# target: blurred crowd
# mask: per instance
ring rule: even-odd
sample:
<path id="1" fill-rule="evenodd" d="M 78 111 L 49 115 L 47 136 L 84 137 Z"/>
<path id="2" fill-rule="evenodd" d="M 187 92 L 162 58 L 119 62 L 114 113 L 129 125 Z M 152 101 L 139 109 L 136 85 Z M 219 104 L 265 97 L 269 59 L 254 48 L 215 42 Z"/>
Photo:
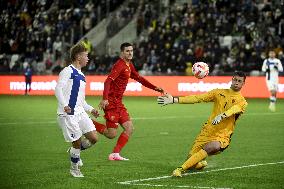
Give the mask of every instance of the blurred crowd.
<path id="1" fill-rule="evenodd" d="M 133 17 L 137 10 L 139 4 L 138 1 L 134 0 L 130 0 L 123 6 L 122 6 L 120 10 L 115 12 L 111 13 L 108 19 L 110 19 L 110 21 L 107 27 L 107 37 L 109 38 L 113 36 L 119 31 L 127 24 L 133 19 Z"/>
<path id="2" fill-rule="evenodd" d="M 267 57 L 268 50 L 274 49 L 279 59 L 283 62 L 284 58 L 283 52 L 284 42 L 284 6 L 282 1 L 270 0 L 226 0 L 208 1 L 192 0 L 187 3 L 179 4 L 172 0 L 155 1 L 145 0 L 129 0 L 125 2 L 117 0 L 74 0 L 70 1 L 48 0 L 23 1 L 11 0 L 6 1 L 1 0 L 0 39 L 0 73 L 20 73 L 29 63 L 36 74 L 50 74 L 60 71 L 65 64 L 67 52 L 70 46 L 79 40 L 92 28 L 106 16 L 111 21 L 107 28 L 107 36 L 111 37 L 133 19 L 137 19 L 137 32 L 138 40 L 134 44 L 134 62 L 137 69 L 144 74 L 167 75 L 179 75 L 190 74 L 191 65 L 195 62 L 202 61 L 209 64 L 211 75 L 225 75 L 237 69 L 247 72 L 260 71 L 263 60 Z M 84 37 L 85 43 L 89 45 L 90 55 L 90 62 L 85 71 L 91 74 L 104 74 L 108 73 L 112 65 L 119 56 L 118 52 L 111 55 L 106 54 L 100 56 L 95 54 L 93 45 Z M 121 11 L 111 12 L 117 8 Z"/>
<path id="3" fill-rule="evenodd" d="M 111 12 L 124 2 L 121 0 L 72 0 L 68 1 L 52 0 L 33 0 L 35 1 L 25 0 L 20 1 L 14 0 L 0 0 L 1 4 L 0 11 L 0 73 L 21 73 L 26 65 L 30 64 L 33 70 L 39 74 L 51 73 L 61 69 L 66 58 L 66 53 L 72 44 L 78 42 L 86 33 Z"/>
<path id="4" fill-rule="evenodd" d="M 256 71 L 260 71 L 263 61 L 267 56 L 268 49 L 274 49 L 279 59 L 284 60 L 283 52 L 284 42 L 284 8 L 283 1 L 233 0 L 229 0 L 207 1 L 210 3 L 202 3 L 198 0 L 192 0 L 192 4 L 186 3 L 181 5 L 169 6 L 169 11 L 167 16 L 160 17 L 155 15 L 157 8 L 148 5 L 145 11 L 139 19 L 137 26 L 138 34 L 144 26 L 148 31 L 147 35 L 142 35 L 136 49 L 137 66 L 144 72 L 150 74 L 186 74 L 189 70 L 194 62 L 202 61 L 208 63 L 210 67 L 211 74 L 216 75 L 224 75 L 237 69 L 247 72 Z"/>

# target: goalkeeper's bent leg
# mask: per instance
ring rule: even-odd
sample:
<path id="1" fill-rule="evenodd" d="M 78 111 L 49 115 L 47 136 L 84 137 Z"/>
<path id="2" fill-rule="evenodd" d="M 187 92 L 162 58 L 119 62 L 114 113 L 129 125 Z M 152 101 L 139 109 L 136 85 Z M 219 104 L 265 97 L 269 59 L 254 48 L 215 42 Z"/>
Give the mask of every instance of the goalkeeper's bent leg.
<path id="1" fill-rule="evenodd" d="M 194 166 L 199 162 L 204 159 L 208 156 L 207 152 L 204 150 L 202 149 L 200 150 L 196 153 L 192 155 L 189 159 L 185 161 L 181 167 L 185 170 L 186 170 Z"/>

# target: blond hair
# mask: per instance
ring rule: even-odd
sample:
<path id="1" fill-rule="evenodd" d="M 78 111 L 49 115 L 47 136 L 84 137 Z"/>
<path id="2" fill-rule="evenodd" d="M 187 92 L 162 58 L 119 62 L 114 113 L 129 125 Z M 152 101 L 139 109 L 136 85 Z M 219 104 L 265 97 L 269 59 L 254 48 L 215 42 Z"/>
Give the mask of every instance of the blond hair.
<path id="1" fill-rule="evenodd" d="M 77 57 L 77 55 L 83 52 L 88 52 L 87 48 L 85 46 L 82 42 L 80 42 L 78 43 L 72 47 L 71 46 L 70 53 L 70 57 L 71 61 L 75 61 Z"/>

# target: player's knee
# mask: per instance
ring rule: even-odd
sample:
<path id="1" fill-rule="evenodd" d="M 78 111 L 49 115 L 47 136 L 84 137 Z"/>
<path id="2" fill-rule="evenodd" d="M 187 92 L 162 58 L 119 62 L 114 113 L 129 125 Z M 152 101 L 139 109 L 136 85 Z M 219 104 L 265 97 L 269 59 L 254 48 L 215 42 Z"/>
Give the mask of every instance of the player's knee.
<path id="1" fill-rule="evenodd" d="M 105 135 L 106 137 L 110 139 L 114 139 L 116 137 L 117 133 L 117 131 L 115 130 L 108 130 L 107 134 L 106 132 Z"/>
<path id="2" fill-rule="evenodd" d="M 218 142 L 211 142 L 207 144 L 206 144 L 203 149 L 207 152 L 208 155 L 212 155 L 215 154 L 220 151 L 221 147 L 220 143 Z"/>
<path id="3" fill-rule="evenodd" d="M 80 139 L 72 142 L 72 146 L 77 149 L 80 149 L 81 145 L 81 140 Z"/>
<path id="4" fill-rule="evenodd" d="M 96 134 L 95 136 L 94 136 L 89 139 L 87 140 L 89 140 L 91 144 L 95 144 L 98 140 L 98 138 Z"/>
<path id="5" fill-rule="evenodd" d="M 123 125 L 124 130 L 127 135 L 129 136 L 133 133 L 134 129 L 132 122 L 127 122 L 127 123 Z"/>
<path id="6" fill-rule="evenodd" d="M 90 141 L 92 145 L 93 145 L 98 141 L 93 139 L 91 140 Z"/>
<path id="7" fill-rule="evenodd" d="M 215 148 L 211 146 L 209 147 L 204 147 L 204 149 L 207 153 L 208 155 L 212 155 L 216 153 L 217 152 L 219 151 Z"/>
<path id="8" fill-rule="evenodd" d="M 116 136 L 116 134 L 110 134 L 106 136 L 106 137 L 110 139 L 114 139 Z"/>
<path id="9" fill-rule="evenodd" d="M 125 129 L 125 133 L 129 136 L 133 133 L 134 129 L 133 126 L 131 126 L 126 128 Z"/>
<path id="10" fill-rule="evenodd" d="M 210 155 L 214 155 L 217 154 L 220 150 L 220 148 L 214 147 L 213 147 L 209 150 L 208 154 Z"/>

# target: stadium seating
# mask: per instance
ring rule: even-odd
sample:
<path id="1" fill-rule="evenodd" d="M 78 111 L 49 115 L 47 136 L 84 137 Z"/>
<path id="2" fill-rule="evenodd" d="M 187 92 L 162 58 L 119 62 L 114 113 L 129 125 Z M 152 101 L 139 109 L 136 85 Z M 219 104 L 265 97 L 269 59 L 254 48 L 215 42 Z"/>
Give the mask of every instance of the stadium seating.
<path id="1" fill-rule="evenodd" d="M 148 0 L 140 1 L 139 5 L 132 0 L 126 2 L 114 0 L 107 1 L 87 0 L 66 1 L 50 0 L 32 1 L 6 1 L 1 4 L 0 37 L 0 74 L 14 73 L 22 73 L 24 61 L 30 63 L 36 74 L 52 74 L 59 71 L 66 63 L 67 52 L 70 46 L 83 38 L 85 34 L 106 16 L 111 20 L 107 30 L 107 38 L 111 37 L 133 19 L 137 19 L 137 39 L 134 43 L 135 49 L 135 57 L 134 62 L 137 69 L 143 74 L 166 75 L 184 75 L 193 62 L 203 61 L 209 64 L 211 75 L 227 75 L 236 69 L 256 74 L 255 69 L 259 71 L 268 49 L 275 49 L 280 60 L 284 60 L 283 52 L 284 40 L 284 19 L 283 6 L 277 1 L 265 1 L 265 3 L 257 3 L 253 1 L 240 1 L 236 0 L 228 1 L 223 0 L 204 3 L 198 0 L 192 1 L 192 4 L 169 1 L 152 1 Z M 86 70 L 89 74 L 104 74 L 108 72 L 111 65 L 118 55 L 118 53 L 98 55 L 94 46 L 90 54 L 90 63 Z M 113 14 L 107 14 L 123 4 L 125 7 L 120 8 L 121 12 Z M 17 61 L 11 60 L 12 55 L 18 55 Z M 138 17 L 133 17 L 134 13 L 138 13 Z M 110 51 L 115 52 L 120 49 Z"/>
<path id="2" fill-rule="evenodd" d="M 173 5 L 168 8 L 168 13 L 158 17 L 154 15 L 156 8 L 150 5 L 147 11 L 143 11 L 144 18 L 139 22 L 145 23 L 144 27 L 149 32 L 142 37 L 137 45 L 137 57 L 141 69 L 149 74 L 153 74 L 157 75 L 162 74 L 184 74 L 188 65 L 191 66 L 193 62 L 202 61 L 208 63 L 210 67 L 211 74 L 220 75 L 224 75 L 229 74 L 237 69 L 247 72 L 255 70 L 260 70 L 263 62 L 269 49 L 274 49 L 278 53 L 278 57 L 283 61 L 284 30 L 284 20 L 283 7 L 280 2 L 270 1 L 266 1 L 266 3 L 257 3 L 254 1 L 209 1 L 209 3 L 202 3 L 198 0 L 191 4 L 186 3 Z M 141 30 L 142 25 L 139 25 L 137 30 Z M 254 74 L 259 72 L 253 72 Z"/>

